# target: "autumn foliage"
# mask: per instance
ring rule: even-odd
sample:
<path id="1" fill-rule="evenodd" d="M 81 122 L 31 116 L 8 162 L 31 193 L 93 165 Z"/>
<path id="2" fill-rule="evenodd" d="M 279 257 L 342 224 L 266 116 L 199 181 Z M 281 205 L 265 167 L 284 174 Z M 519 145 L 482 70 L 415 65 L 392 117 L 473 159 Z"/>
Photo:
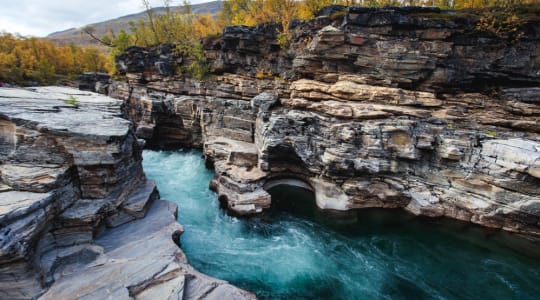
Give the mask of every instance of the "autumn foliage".
<path id="1" fill-rule="evenodd" d="M 257 24 L 269 22 L 276 22 L 286 26 L 293 19 L 308 19 L 313 18 L 318 11 L 327 6 L 333 5 L 376 7 L 391 6 L 433 6 L 445 9 L 480 9 L 492 7 L 497 8 L 508 8 L 526 4 L 539 3 L 540 0 L 306 0 L 302 1 L 286 0 L 225 0 L 223 10 L 219 17 L 224 20 L 221 23 L 252 26 Z"/>
<path id="2" fill-rule="evenodd" d="M 172 0 L 164 0 L 165 13 L 157 14 L 147 0 L 141 0 L 146 10 L 146 18 L 130 24 L 129 32 L 124 30 L 101 37 L 94 37 L 92 27 L 86 27 L 82 30 L 109 48 L 109 56 L 104 54 L 95 48 L 83 48 L 72 45 L 56 46 L 48 40 L 24 37 L 7 33 L 0 33 L 0 81 L 22 85 L 35 84 L 51 84 L 62 78 L 70 78 L 87 71 L 114 72 L 114 57 L 132 45 L 148 47 L 166 43 L 176 45 L 177 54 L 184 56 L 185 64 L 177 70 L 184 74 L 201 78 L 206 71 L 205 58 L 200 41 L 204 37 L 220 34 L 226 25 L 253 25 L 273 22 L 281 25 L 278 34 L 278 44 L 286 48 L 290 39 L 289 25 L 296 19 L 309 19 L 314 17 L 319 10 L 329 5 L 384 6 L 436 6 L 446 9 L 462 9 L 479 16 L 478 29 L 491 31 L 500 36 L 507 36 L 514 42 L 520 39 L 519 23 L 528 20 L 524 17 L 531 7 L 524 5 L 540 2 L 540 0 L 302 0 L 223 0 L 223 10 L 216 15 L 192 13 L 189 2 L 185 1 L 182 7 L 171 7 Z M 531 15 L 538 16 L 536 9 Z"/>
<path id="3" fill-rule="evenodd" d="M 0 81 L 20 85 L 52 84 L 61 79 L 72 78 L 83 72 L 89 71 L 96 72 L 102 72 L 107 71 L 107 65 L 108 61 L 105 55 L 95 48 L 83 48 L 72 45 L 58 47 L 50 41 L 33 37 L 29 38 L 5 33 L 0 33 Z"/>
<path id="4" fill-rule="evenodd" d="M 188 1 L 184 1 L 183 9 L 174 11 L 170 8 L 171 0 L 163 0 L 167 13 L 160 15 L 155 15 L 147 0 L 142 0 L 143 4 L 147 9 L 147 20 L 143 20 L 136 24 L 132 24 L 132 42 L 137 45 L 144 46 L 153 46 L 161 43 L 178 44 L 182 53 L 202 58 L 199 39 L 207 36 L 221 33 L 224 27 L 230 25 L 241 25 L 252 26 L 264 23 L 276 23 L 281 25 L 278 34 L 278 44 L 284 48 L 288 46 L 291 37 L 288 28 L 294 19 L 311 19 L 323 8 L 331 5 L 380 7 L 385 6 L 435 6 L 445 9 L 474 9 L 468 13 L 479 14 L 480 18 L 478 29 L 492 31 L 500 35 L 517 30 L 518 16 L 515 12 L 516 7 L 539 2 L 540 0 L 305 0 L 301 1 L 293 0 L 223 0 L 223 10 L 214 17 L 207 15 L 192 15 Z M 519 38 L 519 34 L 514 34 L 513 39 Z"/>

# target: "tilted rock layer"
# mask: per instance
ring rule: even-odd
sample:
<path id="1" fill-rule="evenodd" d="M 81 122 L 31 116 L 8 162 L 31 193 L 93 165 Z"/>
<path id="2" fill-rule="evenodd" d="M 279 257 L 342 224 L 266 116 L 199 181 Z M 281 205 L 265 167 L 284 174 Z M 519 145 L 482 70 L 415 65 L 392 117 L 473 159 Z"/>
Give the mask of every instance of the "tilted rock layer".
<path id="1" fill-rule="evenodd" d="M 131 123 L 121 117 L 120 101 L 92 93 L 65 88 L 44 87 L 33 89 L 0 89 L 0 299 L 199 299 L 203 297 L 218 299 L 247 299 L 255 297 L 220 280 L 207 277 L 193 269 L 176 243 L 183 230 L 176 220 L 177 206 L 160 198 L 154 182 L 146 179 L 141 166 L 142 141 L 135 137 Z"/>
<path id="2" fill-rule="evenodd" d="M 154 49 L 131 48 L 118 58 L 118 67 L 126 74 L 127 82 L 115 82 L 109 88 L 110 95 L 124 100 L 126 113 L 137 126 L 136 133 L 153 147 L 180 146 L 203 147 L 207 162 L 215 167 L 217 174 L 211 185 L 230 209 L 240 214 L 257 213 L 270 206 L 271 199 L 265 188 L 277 180 L 300 179 L 315 191 L 319 208 L 341 210 L 369 207 L 401 207 L 413 213 L 432 216 L 446 216 L 511 231 L 540 236 L 540 23 L 528 23 L 518 30 L 523 33 L 517 43 L 508 37 L 477 31 L 475 18 L 435 9 L 409 8 L 391 8 L 379 9 L 349 8 L 343 16 L 322 17 L 306 22 L 298 22 L 291 27 L 292 39 L 288 50 L 277 45 L 275 25 L 227 28 L 220 38 L 203 41 L 213 80 L 200 81 L 173 75 L 174 65 L 187 60 L 173 55 L 172 46 L 165 45 Z"/>

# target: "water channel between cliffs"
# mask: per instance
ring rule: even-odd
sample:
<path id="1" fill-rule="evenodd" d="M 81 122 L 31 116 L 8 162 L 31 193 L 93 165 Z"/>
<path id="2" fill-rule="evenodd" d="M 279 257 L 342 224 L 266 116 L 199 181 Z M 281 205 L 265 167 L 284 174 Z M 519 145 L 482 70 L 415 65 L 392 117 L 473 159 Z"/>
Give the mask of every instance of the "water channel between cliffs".
<path id="1" fill-rule="evenodd" d="M 491 231 L 465 223 L 446 219 L 433 219 L 417 217 L 395 210 L 365 210 L 349 213 L 338 218 L 317 211 L 309 199 L 309 193 L 301 189 L 274 187 L 271 192 L 274 199 L 280 199 L 271 211 L 261 216 L 241 219 L 229 216 L 220 207 L 216 195 L 207 188 L 213 172 L 205 168 L 200 151 L 193 150 L 167 151 L 144 151 L 143 166 L 148 177 L 156 181 L 162 198 L 176 202 L 179 206 L 179 221 L 186 229 L 181 238 L 182 247 L 192 265 L 200 271 L 256 293 L 261 299 L 506 299 L 540 299 L 540 246 L 506 233 Z"/>

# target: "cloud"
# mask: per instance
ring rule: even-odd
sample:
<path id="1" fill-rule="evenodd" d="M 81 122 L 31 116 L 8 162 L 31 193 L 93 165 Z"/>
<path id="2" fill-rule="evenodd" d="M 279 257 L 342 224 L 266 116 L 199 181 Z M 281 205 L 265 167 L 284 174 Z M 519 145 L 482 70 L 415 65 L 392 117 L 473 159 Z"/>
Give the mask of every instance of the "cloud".
<path id="1" fill-rule="evenodd" d="M 0 3 L 0 32 L 2 30 L 13 33 L 19 33 L 23 35 L 44 36 L 54 32 L 112 19 L 128 14 L 141 12 L 143 8 L 141 0 L 49 0 L 45 1 L 41 0 L 18 0 L 14 1 L 1 1 L 10 3 Z M 152 6 L 162 6 L 163 1 L 157 0 L 150 0 Z M 172 5 L 180 5 L 181 1 L 172 1 Z M 205 0 L 191 1 L 195 3 L 205 2 Z"/>

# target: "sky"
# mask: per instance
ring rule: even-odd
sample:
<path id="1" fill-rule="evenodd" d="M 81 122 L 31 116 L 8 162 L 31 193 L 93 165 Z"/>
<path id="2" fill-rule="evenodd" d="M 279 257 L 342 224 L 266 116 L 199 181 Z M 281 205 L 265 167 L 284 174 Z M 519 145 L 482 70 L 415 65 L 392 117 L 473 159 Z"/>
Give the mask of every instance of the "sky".
<path id="1" fill-rule="evenodd" d="M 129 14 L 137 13 L 144 10 L 141 0 L 0 0 L 0 31 L 6 31 L 12 33 L 19 33 L 26 36 L 44 37 L 51 33 L 64 30 L 75 27 L 76 28 L 93 23 L 109 20 Z M 163 0 L 149 0 L 152 6 L 163 6 Z M 190 0 L 191 4 L 208 2 L 211 0 Z M 182 0 L 173 0 L 171 5 L 181 5 Z"/>

